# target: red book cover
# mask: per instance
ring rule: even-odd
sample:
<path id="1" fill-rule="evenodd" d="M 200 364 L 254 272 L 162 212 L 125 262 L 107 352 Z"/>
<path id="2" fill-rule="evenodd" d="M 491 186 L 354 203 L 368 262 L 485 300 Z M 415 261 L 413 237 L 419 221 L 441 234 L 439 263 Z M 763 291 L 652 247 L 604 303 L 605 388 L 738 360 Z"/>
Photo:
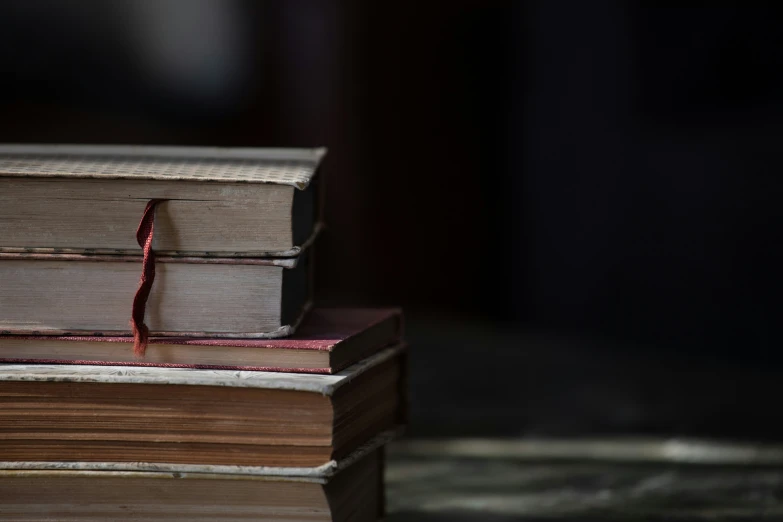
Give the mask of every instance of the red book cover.
<path id="1" fill-rule="evenodd" d="M 175 337 L 150 337 L 146 355 L 142 359 L 133 355 L 133 337 L 85 336 L 48 336 L 0 335 L 0 362 L 9 363 L 70 364 L 172 367 L 176 368 L 221 369 L 315 373 L 334 373 L 399 341 L 402 333 L 402 317 L 400 309 L 346 309 L 316 308 L 309 313 L 305 321 L 292 337 L 272 339 L 242 339 Z"/>

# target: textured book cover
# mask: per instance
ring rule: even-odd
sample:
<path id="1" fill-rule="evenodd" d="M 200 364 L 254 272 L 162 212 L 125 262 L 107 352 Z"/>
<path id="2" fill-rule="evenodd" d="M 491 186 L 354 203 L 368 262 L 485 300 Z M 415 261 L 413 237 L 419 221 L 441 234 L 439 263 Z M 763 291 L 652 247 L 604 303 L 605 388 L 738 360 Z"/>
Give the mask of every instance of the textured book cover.
<path id="1" fill-rule="evenodd" d="M 375 437 L 344 458 L 316 467 L 303 468 L 281 467 L 232 467 L 157 465 L 78 462 L 0 462 L 0 515 L 5 520 L 73 520 L 86 521 L 191 520 L 311 522 L 315 520 L 332 521 L 375 522 L 384 518 L 384 445 L 397 434 L 392 430 Z"/>
<path id="2" fill-rule="evenodd" d="M 333 460 L 340 460 L 377 435 L 406 423 L 404 384 L 406 346 L 397 343 L 333 375 L 226 370 L 200 370 L 180 368 L 132 368 L 119 366 L 6 364 L 0 372 L 0 404 L 12 429 L 0 435 L 0 468 L 16 461 L 57 463 L 62 462 L 116 463 L 130 470 L 142 462 L 152 465 L 215 466 L 213 472 L 241 473 L 243 468 L 253 472 L 275 467 L 330 467 Z"/>
<path id="3" fill-rule="evenodd" d="M 296 334 L 288 338 L 270 339 L 197 338 L 183 337 L 151 337 L 144 359 L 133 356 L 133 337 L 81 336 L 46 336 L 0 335 L 0 362 L 12 363 L 65 364 L 117 366 L 143 366 L 156 367 L 296 372 L 305 373 L 334 373 L 398 341 L 402 333 L 402 317 L 400 309 L 347 309 L 315 308 L 309 315 Z"/>
<path id="4" fill-rule="evenodd" d="M 298 255 L 319 221 L 320 207 L 316 173 L 326 152 L 324 148 L 302 149 L 85 145 L 34 145 L 0 144 L 0 252 L 48 253 L 139 254 L 134 231 L 148 201 L 157 201 L 157 230 L 152 246 L 158 254 L 173 256 L 262 257 L 276 256 L 287 257 Z"/>

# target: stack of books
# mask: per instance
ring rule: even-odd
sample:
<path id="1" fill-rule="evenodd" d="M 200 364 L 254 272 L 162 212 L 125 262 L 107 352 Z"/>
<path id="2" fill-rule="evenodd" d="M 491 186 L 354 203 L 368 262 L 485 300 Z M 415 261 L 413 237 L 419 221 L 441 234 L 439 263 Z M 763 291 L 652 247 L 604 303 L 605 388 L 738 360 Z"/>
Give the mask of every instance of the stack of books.
<path id="1" fill-rule="evenodd" d="M 405 425 L 405 352 L 401 313 L 395 309 L 312 309 L 312 245 L 320 231 L 319 166 L 324 150 L 0 145 L 0 479 L 0 520 L 198 520 L 375 521 L 383 515 L 383 448 Z"/>

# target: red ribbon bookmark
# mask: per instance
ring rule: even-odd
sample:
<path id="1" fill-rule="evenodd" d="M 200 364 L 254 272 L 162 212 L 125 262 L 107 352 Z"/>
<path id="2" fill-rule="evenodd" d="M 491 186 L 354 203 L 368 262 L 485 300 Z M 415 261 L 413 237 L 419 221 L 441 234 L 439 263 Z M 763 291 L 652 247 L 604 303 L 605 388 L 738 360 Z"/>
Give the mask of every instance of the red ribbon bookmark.
<path id="1" fill-rule="evenodd" d="M 149 330 L 144 321 L 146 306 L 155 277 L 155 255 L 152 249 L 155 209 L 157 205 L 166 200 L 160 199 L 153 199 L 147 203 L 136 233 L 137 242 L 143 251 L 142 271 L 138 288 L 133 301 L 132 311 L 130 324 L 134 338 L 134 354 L 138 357 L 143 357 L 146 351 L 149 335 Z"/>

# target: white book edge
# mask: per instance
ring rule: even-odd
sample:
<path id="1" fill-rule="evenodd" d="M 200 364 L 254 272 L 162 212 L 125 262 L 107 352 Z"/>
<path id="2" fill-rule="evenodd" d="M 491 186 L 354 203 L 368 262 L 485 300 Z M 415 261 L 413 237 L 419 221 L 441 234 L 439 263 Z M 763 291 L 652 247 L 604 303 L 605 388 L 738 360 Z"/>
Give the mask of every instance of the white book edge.
<path id="1" fill-rule="evenodd" d="M 399 354 L 405 349 L 405 344 L 401 343 L 385 349 L 335 374 L 306 374 L 237 370 L 216 370 L 181 368 L 84 365 L 30 364 L 3 364 L 0 368 L 0 381 L 13 382 L 74 382 L 120 384 L 157 384 L 251 388 L 311 392 L 330 396 L 338 389 L 370 369 L 377 366 Z"/>

